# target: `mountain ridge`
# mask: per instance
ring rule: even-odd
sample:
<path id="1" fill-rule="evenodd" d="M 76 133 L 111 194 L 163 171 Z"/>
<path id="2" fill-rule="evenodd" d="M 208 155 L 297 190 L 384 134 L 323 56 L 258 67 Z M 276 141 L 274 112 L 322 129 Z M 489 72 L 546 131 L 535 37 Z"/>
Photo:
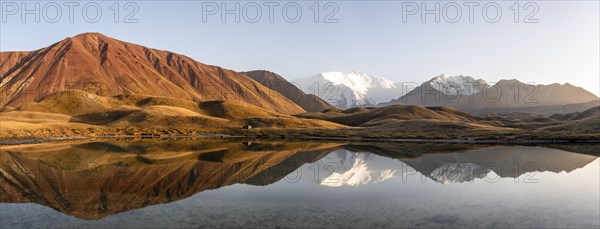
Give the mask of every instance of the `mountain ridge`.
<path id="1" fill-rule="evenodd" d="M 347 73 L 332 71 L 330 72 L 325 72 L 305 78 L 290 80 L 299 85 L 301 90 L 308 94 L 314 94 L 338 108 L 342 109 L 366 105 L 375 105 L 378 103 L 392 99 L 395 95 L 402 94 L 403 86 L 392 81 L 379 76 L 372 75 L 356 72 L 351 72 Z"/>
<path id="2" fill-rule="evenodd" d="M 427 106 L 445 106 L 461 110 L 476 115 L 484 115 L 490 113 L 506 113 L 517 112 L 523 109 L 539 114 L 549 116 L 557 113 L 560 114 L 583 111 L 592 107 L 590 103 L 599 99 L 596 95 L 581 88 L 568 83 L 534 84 L 524 83 L 516 79 L 502 79 L 492 85 L 484 80 L 465 75 L 440 74 L 412 89 L 408 83 L 394 82 L 378 76 L 355 72 L 346 73 L 333 71 L 325 72 L 310 77 L 292 80 L 300 85 L 301 90 L 308 94 L 314 94 L 341 109 L 364 106 L 385 106 L 394 104 Z"/>
<path id="3" fill-rule="evenodd" d="M 431 82 L 437 78 L 433 79 L 424 83 L 405 95 L 385 103 L 378 104 L 378 106 L 384 106 L 396 104 L 428 106 L 443 106 L 458 109 L 471 114 L 481 115 L 493 112 L 500 113 L 508 113 L 518 111 L 522 109 L 530 109 L 537 107 L 541 111 L 540 107 L 549 107 L 553 106 L 557 109 L 548 109 L 541 114 L 550 115 L 563 112 L 559 107 L 574 104 L 585 104 L 589 102 L 598 100 L 598 97 L 582 88 L 567 83 L 563 84 L 554 83 L 547 85 L 535 85 L 524 83 L 516 79 L 503 79 L 490 86 L 486 84 L 482 85 L 480 83 L 485 81 L 481 80 L 477 80 L 479 85 L 473 84 L 472 88 L 478 87 L 479 92 L 471 94 L 459 94 L 447 93 L 433 86 Z M 582 111 L 591 108 L 591 106 L 582 106 L 580 110 L 572 110 L 568 112 Z M 470 87 L 470 85 L 465 85 L 465 87 Z M 464 90 L 464 86 L 459 89 Z"/>
<path id="4" fill-rule="evenodd" d="M 288 114 L 302 113 L 304 110 L 280 94 L 265 87 L 249 77 L 231 70 L 201 63 L 186 56 L 167 51 L 154 49 L 108 37 L 99 33 L 85 33 L 64 39 L 45 48 L 29 52 L 1 52 L 0 56 L 4 61 L 0 62 L 0 70 L 3 75 L 0 79 L 1 105 L 15 107 L 34 101 L 54 92 L 73 89 L 77 89 L 105 96 L 134 93 L 173 97 L 196 101 L 225 100 L 236 100 Z"/>
<path id="5" fill-rule="evenodd" d="M 254 71 L 241 72 L 265 86 L 280 93 L 286 97 L 294 102 L 305 110 L 309 112 L 318 112 L 327 109 L 335 108 L 334 107 L 322 99 L 315 95 L 311 94 L 306 94 L 295 85 L 276 73 L 265 70 L 252 70 Z"/>

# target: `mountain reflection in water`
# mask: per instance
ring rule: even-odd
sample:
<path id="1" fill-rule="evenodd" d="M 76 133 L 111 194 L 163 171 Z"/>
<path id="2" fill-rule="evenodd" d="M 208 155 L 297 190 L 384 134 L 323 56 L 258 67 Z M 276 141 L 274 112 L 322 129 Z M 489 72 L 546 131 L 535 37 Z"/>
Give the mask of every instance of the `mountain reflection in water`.
<path id="1" fill-rule="evenodd" d="M 32 203 L 39 204 L 81 219 L 96 220 L 122 212 L 185 199 L 204 190 L 217 189 L 235 184 L 262 186 L 283 182 L 298 186 L 310 183 L 329 189 L 339 189 L 343 187 L 357 187 L 384 183 L 392 179 L 401 179 L 405 182 L 436 182 L 442 184 L 472 182 L 476 180 L 496 181 L 503 178 L 519 179 L 523 182 L 537 182 L 536 172 L 567 173 L 586 166 L 597 159 L 597 146 L 564 146 L 547 148 L 534 146 L 494 146 L 447 144 L 309 142 L 281 142 L 273 141 L 243 142 L 219 140 L 201 140 L 182 139 L 178 140 L 146 140 L 103 142 L 61 142 L 22 146 L 3 146 L 0 159 L 0 203 Z"/>

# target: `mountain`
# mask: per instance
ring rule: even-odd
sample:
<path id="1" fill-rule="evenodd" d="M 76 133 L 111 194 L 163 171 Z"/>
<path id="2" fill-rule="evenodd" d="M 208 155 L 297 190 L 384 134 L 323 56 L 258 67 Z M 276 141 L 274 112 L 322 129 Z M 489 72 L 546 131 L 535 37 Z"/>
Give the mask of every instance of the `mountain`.
<path id="1" fill-rule="evenodd" d="M 545 115 L 560 113 L 580 111 L 594 107 L 593 101 L 598 101 L 598 97 L 582 88 L 567 84 L 534 85 L 524 83 L 514 79 L 510 80 L 501 80 L 492 86 L 487 85 L 486 81 L 473 79 L 473 77 L 440 75 L 429 80 L 405 95 L 399 98 L 386 103 L 378 104 L 382 106 L 396 104 L 430 106 L 441 106 L 455 108 L 472 114 L 503 113 L 518 112 L 529 110 Z M 570 106 L 581 110 L 565 109 L 565 106 Z"/>
<path id="2" fill-rule="evenodd" d="M 470 95 L 481 92 L 487 86 L 487 82 L 481 79 L 475 79 L 469 76 L 457 75 L 459 76 L 452 76 L 447 74 L 443 74 L 435 77 L 425 83 L 438 91 L 442 92 L 448 95 Z"/>
<path id="3" fill-rule="evenodd" d="M 272 90 L 276 91 L 283 95 L 287 98 L 294 102 L 305 110 L 311 112 L 319 112 L 328 109 L 335 108 L 317 96 L 312 94 L 306 94 L 295 85 L 289 82 L 281 76 L 275 73 L 269 71 L 263 70 L 254 70 L 256 71 L 242 72 L 241 73 L 246 75 Z"/>
<path id="4" fill-rule="evenodd" d="M 365 132 L 359 135 L 360 137 L 384 138 L 466 138 L 466 134 L 472 134 L 481 138 L 490 137 L 506 136 L 520 132 L 522 130 L 507 127 L 507 124 L 494 122 L 480 117 L 474 116 L 455 109 L 444 107 L 426 107 L 410 105 L 390 105 L 383 107 L 356 107 L 341 111 L 339 110 L 333 110 L 317 113 L 307 113 L 296 115 L 298 117 L 322 120 L 336 123 L 348 126 L 359 127 L 354 129 Z M 343 136 L 352 136 L 353 130 L 346 130 Z"/>
<path id="5" fill-rule="evenodd" d="M 588 102 L 583 103 L 567 104 L 563 105 L 545 106 L 541 106 L 527 107 L 520 109 L 521 112 L 540 115 L 560 114 L 562 115 L 575 113 L 585 111 L 594 107 L 600 106 L 600 100 L 593 100 Z"/>
<path id="6" fill-rule="evenodd" d="M 134 94 L 105 97 L 78 90 L 70 90 L 53 93 L 36 102 L 32 102 L 10 111 L 4 111 L 0 117 L 1 126 L 0 131 L 0 138 L 15 136 L 20 136 L 24 133 L 31 133 L 35 138 L 46 137 L 55 134 L 65 135 L 66 129 L 76 132 L 70 134 L 81 135 L 113 134 L 158 135 L 173 133 L 184 134 L 194 134 L 207 129 L 213 131 L 224 128 L 237 129 L 247 125 L 257 128 L 309 128 L 313 129 L 342 127 L 341 125 L 319 120 L 308 120 L 258 107 L 251 104 L 233 100 L 197 102 L 173 98 Z M 127 127 L 127 132 L 122 132 L 123 127 Z"/>
<path id="7" fill-rule="evenodd" d="M 299 117 L 324 120 L 350 126 L 358 126 L 362 127 L 377 126 L 386 126 L 398 121 L 411 120 L 429 120 L 448 121 L 471 122 L 477 122 L 478 118 L 457 110 L 449 108 L 437 107 L 406 106 L 402 105 L 390 105 L 390 106 L 375 108 L 353 108 L 340 112 L 305 113 L 297 115 Z"/>
<path id="8" fill-rule="evenodd" d="M 562 132 L 562 133 L 569 134 L 574 132 L 579 133 L 593 134 L 600 133 L 600 106 L 596 106 L 598 107 L 591 108 L 586 111 L 560 115 L 560 114 L 553 115 L 549 117 L 551 118 L 561 120 L 566 122 L 560 124 L 544 127 L 537 130 L 539 131 Z"/>
<path id="9" fill-rule="evenodd" d="M 420 173 L 430 178 L 435 181 L 443 184 L 469 182 L 477 178 L 481 179 L 486 177 L 491 172 L 495 172 L 494 176 L 516 178 L 526 173 L 545 172 L 551 172 L 555 173 L 566 172 L 571 172 L 588 164 L 598 158 L 594 156 L 573 153 L 561 150 L 547 148 L 526 146 L 495 146 L 486 148 L 471 150 L 464 152 L 456 153 L 429 154 L 415 158 L 403 158 L 399 160 L 407 164 Z M 523 182 L 538 182 L 533 180 L 526 180 Z"/>
<path id="10" fill-rule="evenodd" d="M 306 94 L 314 94 L 333 105 L 343 109 L 357 106 L 368 105 L 374 105 L 381 102 L 388 101 L 399 96 L 403 95 L 402 90 L 402 85 L 391 81 L 381 77 L 355 72 L 348 73 L 336 72 L 321 73 L 307 78 L 293 80 L 292 83 L 296 83 Z"/>
<path id="11" fill-rule="evenodd" d="M 166 51 L 153 49 L 111 38 L 98 33 L 85 33 L 63 40 L 48 47 L 29 52 L 0 52 L 0 106 L 19 107 L 55 92 L 76 89 L 104 96 L 134 93 L 170 97 L 194 101 L 204 101 L 219 100 L 238 101 L 286 114 L 303 113 L 303 109 L 282 95 L 271 90 L 247 76 L 234 71 L 204 64 L 182 55 Z"/>
<path id="12" fill-rule="evenodd" d="M 280 164 L 292 165 L 288 159 L 303 155 L 302 160 L 315 161 L 328 153 L 327 148 L 334 147 L 336 143 L 287 142 L 283 144 L 279 142 L 255 144 L 232 141 L 179 139 L 166 141 L 158 141 L 154 139 L 122 142 L 64 142 L 46 143 L 30 146 L 17 146 L 4 148 L 0 153 L 0 203 L 36 203 L 82 219 L 100 219 L 121 212 L 184 199 L 200 192 L 244 182 Z"/>
<path id="13" fill-rule="evenodd" d="M 307 170 L 310 168 L 322 166 L 323 170 L 316 177 L 306 176 L 305 178 L 324 186 L 335 187 L 349 186 L 356 187 L 379 183 L 397 176 L 402 176 L 406 174 L 414 172 L 413 168 L 404 169 L 402 162 L 373 154 L 361 152 L 353 152 L 346 150 L 340 150 L 332 152 L 318 161 L 304 166 Z"/>

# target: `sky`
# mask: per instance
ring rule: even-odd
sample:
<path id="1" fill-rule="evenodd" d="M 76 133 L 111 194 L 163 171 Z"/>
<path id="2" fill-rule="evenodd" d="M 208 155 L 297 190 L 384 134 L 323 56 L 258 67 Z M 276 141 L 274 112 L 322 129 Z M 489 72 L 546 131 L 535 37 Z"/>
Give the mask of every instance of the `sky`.
<path id="1" fill-rule="evenodd" d="M 503 79 L 518 79 L 524 82 L 543 84 L 567 82 L 582 87 L 596 95 L 600 95 L 600 1 L 545 1 L 526 3 L 513 1 L 479 2 L 416 1 L 412 2 L 390 1 L 305 1 L 286 2 L 264 1 L 162 1 L 158 0 L 136 1 L 111 1 L 79 2 L 78 6 L 71 5 L 73 1 L 12 1 L 0 0 L 0 51 L 36 50 L 71 36 L 86 32 L 99 32 L 114 38 L 154 48 L 180 53 L 205 63 L 239 71 L 262 69 L 273 71 L 291 80 L 330 71 L 356 71 L 379 76 L 398 82 L 423 82 L 443 73 L 454 75 L 467 75 L 493 82 Z"/>

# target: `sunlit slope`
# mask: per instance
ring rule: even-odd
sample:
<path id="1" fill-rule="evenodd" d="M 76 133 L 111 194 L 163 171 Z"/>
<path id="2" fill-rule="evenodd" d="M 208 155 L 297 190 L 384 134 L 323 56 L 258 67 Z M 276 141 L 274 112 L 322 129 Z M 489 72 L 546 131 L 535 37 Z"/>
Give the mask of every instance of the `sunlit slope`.
<path id="1" fill-rule="evenodd" d="M 3 112 L 0 116 L 2 123 L 0 130 L 3 135 L 11 135 L 7 132 L 31 129 L 46 129 L 51 130 L 88 128 L 123 127 L 136 126 L 158 128 L 240 128 L 245 125 L 251 125 L 255 128 L 261 127 L 336 128 L 344 126 L 326 121 L 300 118 L 257 107 L 251 104 L 235 101 L 220 101 L 194 102 L 173 98 L 136 94 L 107 97 L 96 95 L 82 91 L 73 90 L 54 93 L 37 102 L 30 103 L 14 110 Z"/>
<path id="2" fill-rule="evenodd" d="M 76 89 L 108 97 L 123 94 L 143 94 L 179 98 L 192 101 L 211 101 L 216 100 L 237 101 L 286 114 L 295 114 L 305 112 L 302 108 L 282 95 L 266 87 L 243 74 L 216 66 L 207 65 L 180 54 L 146 47 L 122 41 L 97 33 L 86 33 L 70 37 L 44 48 L 29 52 L 0 52 L 0 70 L 2 74 L 0 86 L 0 107 L 7 106 L 17 108 L 56 92 Z"/>

